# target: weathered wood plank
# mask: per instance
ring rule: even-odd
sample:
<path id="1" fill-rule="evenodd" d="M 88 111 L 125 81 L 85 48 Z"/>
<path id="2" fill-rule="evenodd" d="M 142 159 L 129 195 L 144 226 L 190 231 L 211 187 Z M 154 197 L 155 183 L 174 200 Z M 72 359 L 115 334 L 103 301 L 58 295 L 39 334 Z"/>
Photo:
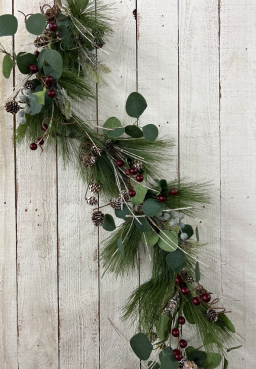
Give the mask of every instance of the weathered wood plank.
<path id="1" fill-rule="evenodd" d="M 30 151 L 28 144 L 23 144 L 17 148 L 17 251 L 18 286 L 18 361 L 20 369 L 33 369 L 37 368 L 54 369 L 58 368 L 58 320 L 57 287 L 57 229 L 56 198 L 56 153 L 46 149 L 41 156 L 40 150 Z M 39 6 L 37 2 L 33 4 L 25 0 L 16 0 L 13 13 L 19 18 L 19 30 L 15 38 L 16 48 L 17 53 L 24 50 L 34 52 L 33 40 L 34 36 L 25 31 L 24 16 L 17 11 L 22 10 L 25 14 L 39 12 Z M 16 84 L 23 78 L 17 70 Z"/>
<path id="2" fill-rule="evenodd" d="M 0 136 L 0 189 L 0 222 L 1 226 L 0 249 L 0 361 L 3 369 L 17 369 L 17 315 L 16 282 L 16 225 L 15 202 L 15 149 L 13 143 L 13 128 L 14 124 L 12 115 L 3 110 L 1 113 Z M 12 93 L 13 81 L 13 75 L 6 81 L 1 72 L 0 81 L 0 86 L 1 106 L 9 92 Z M 0 3 L 0 14 L 12 13 L 12 5 L 10 1 L 5 0 Z M 1 44 L 8 52 L 12 52 L 12 37 L 9 36 L 1 38 Z M 1 63 L 5 55 L 1 54 Z"/>
<path id="3" fill-rule="evenodd" d="M 256 88 L 256 75 L 255 70 L 256 52 L 255 41 L 256 31 L 255 26 L 256 4 L 253 0 L 238 1 L 222 0 L 220 10 L 221 27 L 220 38 L 220 66 L 221 100 L 220 120 L 221 136 L 221 245 L 223 266 L 222 271 L 222 286 L 223 292 L 229 299 L 226 304 L 231 307 L 232 313 L 230 317 L 236 326 L 237 332 L 245 339 L 243 348 L 233 352 L 230 356 L 230 368 L 236 368 L 241 367 L 250 368 L 255 365 L 255 321 L 254 317 L 255 305 L 255 280 L 255 270 L 256 254 L 254 241 L 256 237 L 256 216 L 255 211 L 256 205 L 255 186 L 256 180 L 255 161 L 256 157 L 255 134 L 256 122 L 255 118 L 256 110 L 255 96 Z"/>

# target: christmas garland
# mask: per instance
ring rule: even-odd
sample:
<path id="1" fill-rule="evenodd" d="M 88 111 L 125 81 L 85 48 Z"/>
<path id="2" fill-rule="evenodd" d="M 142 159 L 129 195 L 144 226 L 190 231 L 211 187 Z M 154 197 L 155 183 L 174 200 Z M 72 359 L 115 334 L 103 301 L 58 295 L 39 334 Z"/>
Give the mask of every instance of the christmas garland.
<path id="1" fill-rule="evenodd" d="M 217 368 L 223 361 L 223 368 L 228 369 L 227 352 L 239 347 L 231 347 L 236 340 L 235 329 L 219 299 L 214 297 L 200 282 L 200 263 L 197 256 L 201 248 L 198 229 L 184 223 L 185 215 L 193 217 L 201 210 L 202 205 L 211 202 L 208 193 L 208 183 L 198 183 L 185 180 L 169 181 L 162 178 L 161 157 L 171 158 L 169 153 L 172 143 L 157 139 L 159 130 L 152 123 L 141 127 L 139 119 L 147 107 L 145 98 L 137 92 L 131 93 L 126 102 L 126 113 L 135 119 L 135 123 L 124 127 L 117 117 L 111 117 L 104 123 L 102 135 L 96 131 L 99 127 L 88 120 L 84 114 L 84 104 L 95 98 L 93 82 L 98 82 L 109 69 L 98 60 L 97 49 L 102 48 L 112 31 L 107 7 L 94 5 L 87 0 L 66 0 L 65 4 L 43 5 L 38 14 L 24 15 L 27 31 L 36 36 L 34 43 L 36 49 L 35 53 L 7 51 L 0 43 L 0 51 L 5 54 L 3 61 L 3 76 L 9 78 L 15 65 L 25 77 L 15 89 L 4 105 L 7 112 L 19 115 L 19 125 L 15 133 L 16 142 L 29 141 L 31 150 L 45 150 L 47 145 L 58 145 L 64 160 L 73 163 L 82 179 L 87 184 L 85 199 L 88 205 L 93 207 L 92 220 L 95 226 L 102 227 L 111 234 L 104 242 L 104 248 L 101 256 L 105 272 L 112 272 L 121 276 L 137 268 L 138 247 L 152 248 L 152 277 L 136 289 L 131 295 L 123 308 L 123 319 L 128 319 L 137 324 L 138 333 L 129 340 L 134 353 L 142 360 L 147 360 L 149 369 L 194 369 L 198 368 L 211 369 Z M 7 14 L 0 17 L 0 36 L 13 36 L 18 30 L 18 20 L 12 15 Z M 199 348 L 187 346 L 186 335 L 190 328 L 201 343 Z M 159 350 L 159 360 L 150 359 L 153 350 Z M 116 218 L 102 210 L 107 206 L 113 209 Z M 106 204 L 99 207 L 99 193 Z M 116 227 L 116 221 L 123 222 Z M 82 104 L 83 110 L 78 109 Z"/>

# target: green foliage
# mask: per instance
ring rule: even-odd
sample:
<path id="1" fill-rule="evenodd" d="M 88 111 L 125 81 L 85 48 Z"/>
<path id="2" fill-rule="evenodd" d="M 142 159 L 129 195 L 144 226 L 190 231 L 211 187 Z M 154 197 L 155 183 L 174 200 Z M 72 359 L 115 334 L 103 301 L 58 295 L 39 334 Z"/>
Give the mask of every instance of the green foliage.
<path id="1" fill-rule="evenodd" d="M 10 76 L 12 70 L 15 65 L 15 63 L 8 54 L 4 56 L 2 68 L 4 77 L 8 79 Z"/>
<path id="2" fill-rule="evenodd" d="M 43 14 L 37 13 L 38 14 L 33 14 L 28 17 L 26 21 L 26 28 L 28 32 L 34 35 L 38 35 L 42 34 L 45 29 L 46 25 L 46 20 Z"/>
<path id="3" fill-rule="evenodd" d="M 153 124 L 149 124 L 143 127 L 143 134 L 146 140 L 153 143 L 156 139 L 158 136 L 158 128 Z"/>
<path id="4" fill-rule="evenodd" d="M 170 354 L 168 353 L 164 355 L 161 361 L 161 369 L 178 369 L 179 367 L 179 362 L 175 360 L 175 358 L 173 354 Z"/>
<path id="5" fill-rule="evenodd" d="M 147 189 L 142 185 L 138 184 L 134 186 L 134 189 L 136 193 L 136 195 L 130 199 L 132 203 L 136 205 L 140 205 L 144 200 L 147 192 Z"/>
<path id="6" fill-rule="evenodd" d="M 139 127 L 135 125 L 129 125 L 125 127 L 125 133 L 130 136 L 134 138 L 139 138 L 143 137 L 143 133 Z"/>
<path id="7" fill-rule="evenodd" d="M 114 218 L 109 214 L 105 214 L 104 220 L 103 227 L 106 231 L 110 231 L 111 232 L 116 229 Z"/>
<path id="8" fill-rule="evenodd" d="M 147 104 L 145 98 L 140 94 L 136 92 L 133 92 L 128 96 L 126 104 L 126 111 L 128 115 L 132 117 L 139 118 L 145 110 L 147 106 Z"/>
<path id="9" fill-rule="evenodd" d="M 235 329 L 234 325 L 233 324 L 230 320 L 226 315 L 227 314 L 222 313 L 220 314 L 219 315 L 219 319 L 221 319 L 223 324 L 224 324 L 227 329 L 234 333 L 236 332 Z"/>
<path id="10" fill-rule="evenodd" d="M 141 360 L 148 360 L 150 356 L 153 349 L 153 346 L 150 341 L 146 335 L 142 333 L 139 333 L 137 334 L 131 338 L 130 343 L 131 347 L 134 352 L 139 358 Z"/>
<path id="11" fill-rule="evenodd" d="M 125 256 L 124 251 L 124 246 L 121 238 L 119 238 L 117 242 L 118 246 L 118 249 L 122 258 L 123 260 Z"/>
<path id="12" fill-rule="evenodd" d="M 144 211 L 145 215 L 151 217 L 156 215 L 160 213 L 165 207 L 165 205 L 161 202 L 157 200 L 150 198 L 143 203 L 142 207 L 143 213 Z"/>
<path id="13" fill-rule="evenodd" d="M 0 17 L 0 37 L 5 36 L 10 36 L 14 35 L 17 31 L 18 27 L 18 22 L 16 17 L 10 14 L 6 14 L 1 16 Z"/>
<path id="14" fill-rule="evenodd" d="M 152 231 L 147 231 L 149 232 L 145 232 L 142 234 L 141 241 L 142 241 L 144 245 L 152 247 L 153 246 L 158 242 L 159 238 L 158 234 L 156 232 Z"/>
<path id="15" fill-rule="evenodd" d="M 166 260 L 167 264 L 172 270 L 176 272 L 180 272 L 184 267 L 186 259 L 185 255 L 183 251 L 179 249 L 177 249 L 173 252 L 171 252 L 167 255 Z"/>
<path id="16" fill-rule="evenodd" d="M 179 236 L 183 233 L 187 234 L 188 238 L 187 239 L 191 238 L 193 236 L 194 232 L 192 226 L 188 224 L 184 224 L 186 225 L 182 228 L 182 232 L 181 231 L 179 232 Z"/>
<path id="17" fill-rule="evenodd" d="M 163 340 L 167 338 L 169 333 L 170 325 L 171 320 L 170 319 L 166 314 L 162 314 L 159 318 L 156 323 L 156 330 L 158 337 L 162 340 Z"/>
<path id="18" fill-rule="evenodd" d="M 202 367 L 205 369 L 213 369 L 217 368 L 220 364 L 221 363 L 222 357 L 219 353 L 209 352 L 208 351 L 206 360 L 203 362 Z"/>
<path id="19" fill-rule="evenodd" d="M 58 32 L 61 39 L 65 46 L 68 46 L 66 47 L 71 48 L 73 44 L 73 40 L 67 27 L 63 24 L 61 24 L 58 28 Z"/>
<path id="20" fill-rule="evenodd" d="M 160 232 L 160 239 L 158 242 L 159 247 L 164 250 L 169 252 L 173 252 L 177 249 L 178 245 L 178 236 L 176 232 L 174 231 L 164 230 Z"/>
<path id="21" fill-rule="evenodd" d="M 22 74 L 28 74 L 30 73 L 29 66 L 31 64 L 37 64 L 37 59 L 34 55 L 30 53 L 20 52 L 17 56 L 17 63 L 19 70 Z"/>
<path id="22" fill-rule="evenodd" d="M 195 278 L 196 282 L 199 282 L 201 277 L 200 274 L 201 274 L 200 272 L 200 268 L 198 260 L 196 263 L 195 270 Z"/>

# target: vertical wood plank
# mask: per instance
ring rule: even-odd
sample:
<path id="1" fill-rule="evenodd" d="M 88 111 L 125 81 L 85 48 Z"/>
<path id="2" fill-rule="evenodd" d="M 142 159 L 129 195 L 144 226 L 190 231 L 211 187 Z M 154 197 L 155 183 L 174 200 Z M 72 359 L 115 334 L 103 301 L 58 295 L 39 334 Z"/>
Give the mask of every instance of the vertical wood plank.
<path id="1" fill-rule="evenodd" d="M 123 125 L 132 124 L 134 120 L 128 117 L 125 111 L 125 103 L 128 96 L 131 92 L 136 91 L 136 22 L 132 13 L 135 7 L 135 0 L 121 1 L 103 0 L 105 4 L 113 4 L 114 34 L 109 43 L 104 48 L 109 54 L 99 51 L 99 57 L 110 67 L 111 71 L 107 79 L 107 85 L 99 85 L 99 92 L 98 113 L 99 125 L 103 125 L 107 118 L 114 116 L 120 119 Z M 120 321 L 121 308 L 129 295 L 138 285 L 139 279 L 139 275 L 137 271 L 128 275 L 121 279 L 112 274 L 106 274 L 100 281 L 100 368 L 118 368 L 122 369 L 130 367 L 139 368 L 139 362 L 133 353 L 130 348 L 129 341 L 134 333 L 134 328 L 129 326 L 129 323 L 124 323 Z M 109 318 L 121 333 L 126 339 L 120 337 L 111 324 Z M 108 237 L 104 229 L 101 233 L 101 239 Z M 100 276 L 104 271 L 100 269 Z"/>
<path id="2" fill-rule="evenodd" d="M 202 209 L 202 213 L 195 219 L 189 220 L 194 226 L 199 225 L 200 241 L 209 244 L 200 251 L 199 259 L 209 265 L 211 269 L 201 266 L 206 277 L 203 281 L 204 286 L 217 295 L 220 291 L 221 266 L 220 251 L 220 156 L 219 133 L 219 56 L 218 45 L 219 41 L 218 34 L 218 3 L 210 0 L 198 0 L 192 1 L 186 0 L 179 2 L 179 56 L 180 114 L 179 131 L 180 169 L 181 177 L 188 177 L 192 180 L 207 180 L 211 181 L 210 193 L 212 198 L 212 205 Z"/>
<path id="3" fill-rule="evenodd" d="M 16 277 L 16 226 L 15 203 L 15 150 L 13 144 L 13 116 L 4 110 L 1 113 L 0 136 L 1 141 L 0 148 L 0 222 L 1 226 L 0 249 L 0 361 L 2 369 L 17 369 L 17 320 Z M 5 79 L 1 72 L 0 81 L 0 95 L 3 103 L 8 93 L 12 94 L 13 80 L 12 73 L 9 80 Z M 12 2 L 5 0 L 0 3 L 0 14 L 12 13 Z M 12 53 L 12 37 L 1 37 L 1 44 L 8 52 Z M 4 54 L 1 54 L 1 64 L 3 59 Z"/>
<path id="4" fill-rule="evenodd" d="M 256 110 L 255 96 L 256 86 L 256 74 L 255 70 L 256 54 L 255 40 L 256 32 L 255 24 L 256 10 L 256 4 L 253 0 L 237 1 L 223 0 L 220 4 L 221 31 L 220 36 L 220 66 L 221 100 L 220 120 L 221 126 L 221 244 L 223 264 L 222 279 L 223 293 L 231 299 L 231 313 L 230 318 L 236 326 L 237 331 L 246 341 L 242 340 L 243 348 L 233 352 L 230 356 L 230 368 L 236 368 L 240 367 L 249 368 L 255 366 L 255 293 L 255 271 L 256 253 L 255 249 L 256 227 L 256 198 L 255 194 L 256 172 L 255 168 L 256 150 L 255 142 L 256 124 L 255 114 Z"/>
<path id="5" fill-rule="evenodd" d="M 18 355 L 19 369 L 33 369 L 37 368 L 54 369 L 58 368 L 58 317 L 57 294 L 57 238 L 56 189 L 56 153 L 46 149 L 42 155 L 39 150 L 31 151 L 28 144 L 23 143 L 17 149 L 17 258 L 18 280 Z M 14 12 L 19 21 L 19 30 L 15 38 L 16 46 L 16 53 L 25 50 L 34 52 L 35 49 L 33 45 L 34 36 L 29 34 L 25 29 L 24 18 L 17 10 L 21 10 L 26 14 L 39 12 L 39 4 L 21 0 L 16 0 Z M 17 69 L 16 73 L 17 77 L 15 83 L 19 83 L 23 77 Z"/>

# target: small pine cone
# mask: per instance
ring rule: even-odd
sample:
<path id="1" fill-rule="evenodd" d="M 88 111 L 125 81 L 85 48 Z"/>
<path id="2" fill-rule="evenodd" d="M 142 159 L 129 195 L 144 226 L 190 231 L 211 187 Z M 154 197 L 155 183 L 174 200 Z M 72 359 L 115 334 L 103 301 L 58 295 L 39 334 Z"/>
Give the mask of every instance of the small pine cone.
<path id="1" fill-rule="evenodd" d="M 139 161 L 135 160 L 133 163 L 133 167 L 137 169 L 139 171 L 143 169 L 143 163 Z"/>
<path id="2" fill-rule="evenodd" d="M 121 200 L 120 198 L 114 198 L 110 203 L 110 204 L 113 209 L 120 210 L 121 208 L 121 203 L 122 205 Z"/>
<path id="3" fill-rule="evenodd" d="M 99 148 L 96 144 L 92 143 L 90 145 L 91 150 L 95 153 L 99 155 L 103 152 L 103 150 Z"/>
<path id="4" fill-rule="evenodd" d="M 96 182 L 93 182 L 89 184 L 89 190 L 94 193 L 98 194 L 100 192 L 101 188 L 100 184 Z"/>
<path id="5" fill-rule="evenodd" d="M 218 319 L 218 314 L 215 309 L 210 308 L 212 309 L 208 309 L 206 313 L 206 317 L 209 321 L 214 322 L 216 322 Z"/>
<path id="6" fill-rule="evenodd" d="M 104 218 L 105 216 L 101 211 L 97 210 L 93 212 L 92 216 L 92 220 L 95 226 L 99 227 L 103 225 L 104 221 Z"/>
<path id="7" fill-rule="evenodd" d="M 38 48 L 45 46 L 49 44 L 51 40 L 52 32 L 48 30 L 45 30 L 41 35 L 37 37 L 34 41 L 35 46 Z"/>
<path id="8" fill-rule="evenodd" d="M 188 272 L 186 270 L 182 270 L 180 273 L 180 276 L 184 282 L 191 283 L 193 283 L 194 280 L 193 277 L 189 276 Z"/>
<path id="9" fill-rule="evenodd" d="M 110 140 L 112 139 L 107 139 L 109 140 L 106 140 L 105 145 L 106 149 L 109 150 L 114 150 L 114 141 Z"/>
<path id="10" fill-rule="evenodd" d="M 94 165 L 96 161 L 96 159 L 93 155 L 82 152 L 80 156 L 81 162 L 82 160 L 82 165 L 86 168 L 90 167 Z"/>
<path id="11" fill-rule="evenodd" d="M 199 367 L 192 361 L 188 361 L 184 364 L 183 369 L 196 369 Z"/>
<path id="12" fill-rule="evenodd" d="M 121 199 L 124 201 L 128 202 L 130 199 L 130 197 L 127 191 L 123 190 L 122 190 L 120 194 Z"/>
<path id="13" fill-rule="evenodd" d="M 10 113 L 15 114 L 20 110 L 20 107 L 18 103 L 14 100 L 12 101 L 10 101 L 5 104 L 5 107 L 6 111 Z"/>
<path id="14" fill-rule="evenodd" d="M 92 206 L 99 204 L 98 203 L 98 201 L 96 197 L 92 196 L 87 198 L 86 199 L 87 203 Z"/>
<path id="15" fill-rule="evenodd" d="M 203 294 L 208 293 L 207 290 L 205 290 L 203 286 L 199 284 L 196 288 L 195 291 L 196 291 L 196 295 L 200 298 L 201 298 Z"/>
<path id="16" fill-rule="evenodd" d="M 179 363 L 179 369 L 183 369 L 185 364 L 188 362 L 187 358 L 183 357 Z"/>
<path id="17" fill-rule="evenodd" d="M 24 86 L 25 89 L 27 90 L 34 91 L 35 90 L 35 86 L 33 81 L 27 81 Z"/>

